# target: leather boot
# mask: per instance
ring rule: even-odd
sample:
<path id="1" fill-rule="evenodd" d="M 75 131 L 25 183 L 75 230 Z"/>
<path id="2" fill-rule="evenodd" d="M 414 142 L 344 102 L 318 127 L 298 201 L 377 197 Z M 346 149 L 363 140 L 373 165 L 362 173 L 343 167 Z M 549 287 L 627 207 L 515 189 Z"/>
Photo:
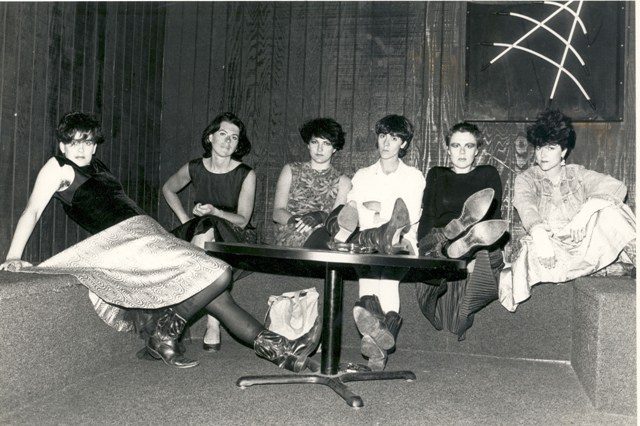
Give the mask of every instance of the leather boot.
<path id="1" fill-rule="evenodd" d="M 321 330 L 318 319 L 310 331 L 296 340 L 289 340 L 283 336 L 269 330 L 262 330 L 254 340 L 254 350 L 257 355 L 270 361 L 275 364 L 280 368 L 286 369 L 297 373 L 307 368 L 309 360 L 308 357 L 317 346 L 320 338 Z"/>
<path id="2" fill-rule="evenodd" d="M 378 297 L 374 295 L 364 295 L 355 304 L 353 311 L 354 319 L 359 332 L 363 335 L 363 344 L 361 348 L 364 348 L 364 336 L 370 337 L 377 347 L 384 349 L 391 349 L 395 344 L 395 340 L 385 325 L 385 316 L 380 305 Z M 362 353 L 367 356 L 365 352 Z"/>
<path id="3" fill-rule="evenodd" d="M 488 220 L 476 224 L 462 237 L 450 244 L 446 249 L 446 253 L 449 258 L 456 259 L 460 258 L 466 255 L 471 255 L 471 251 L 477 247 L 486 247 L 495 243 L 505 233 L 509 226 L 509 222 L 505 220 Z"/>
<path id="4" fill-rule="evenodd" d="M 363 338 L 361 348 L 363 353 L 367 351 L 366 355 L 368 358 L 368 367 L 373 371 L 380 371 L 384 370 L 388 358 L 388 354 L 394 351 L 394 348 L 386 349 L 381 348 L 374 343 L 371 338 L 367 339 Z M 402 318 L 396 311 L 390 311 L 385 316 L 385 326 L 394 339 L 394 343 L 397 338 L 402 322 Z"/>
<path id="5" fill-rule="evenodd" d="M 405 203 L 400 197 L 395 202 L 393 211 L 390 220 L 385 224 L 379 227 L 360 231 L 354 237 L 352 241 L 362 246 L 373 247 L 377 249 L 379 253 L 390 254 L 394 254 L 393 246 L 399 243 L 401 235 L 409 230 L 410 226 L 410 222 L 409 213 Z"/>
<path id="6" fill-rule="evenodd" d="M 447 244 L 449 244 L 449 241 L 445 235 L 442 228 L 432 228 L 418 243 L 418 251 L 420 256 L 427 256 L 439 258 L 447 258 L 444 252 Z"/>
<path id="7" fill-rule="evenodd" d="M 444 229 L 444 234 L 449 240 L 453 240 L 482 219 L 487 213 L 492 203 L 495 192 L 492 188 L 486 188 L 471 195 L 464 203 L 461 213 L 459 217 L 450 221 Z"/>
<path id="8" fill-rule="evenodd" d="M 157 321 L 155 330 L 151 336 L 147 339 L 146 346 L 147 352 L 157 359 L 162 359 L 167 365 L 179 368 L 188 368 L 197 366 L 199 362 L 185 357 L 179 349 L 178 340 L 186 324 L 186 320 L 179 316 L 173 309 L 169 308 L 163 316 Z"/>
<path id="9" fill-rule="evenodd" d="M 325 222 L 325 227 L 334 241 L 342 242 L 346 242 L 358 226 L 358 215 L 356 203 L 351 201 L 346 204 L 338 207 L 331 212 Z"/>

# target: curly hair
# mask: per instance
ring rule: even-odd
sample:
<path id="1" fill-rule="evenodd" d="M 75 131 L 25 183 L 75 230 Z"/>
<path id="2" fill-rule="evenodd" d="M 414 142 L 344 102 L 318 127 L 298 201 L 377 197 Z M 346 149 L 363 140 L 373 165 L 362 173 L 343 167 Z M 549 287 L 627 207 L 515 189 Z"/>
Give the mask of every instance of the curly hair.
<path id="1" fill-rule="evenodd" d="M 239 128 L 239 133 L 238 144 L 235 150 L 231 156 L 233 159 L 239 161 L 251 151 L 251 144 L 246 134 L 246 128 L 243 122 L 232 112 L 224 112 L 213 119 L 213 120 L 202 133 L 201 143 L 204 150 L 203 158 L 207 158 L 211 157 L 212 147 L 208 137 L 219 130 L 222 122 L 228 122 L 235 125 Z"/>
<path id="2" fill-rule="evenodd" d="M 526 133 L 527 141 L 535 147 L 541 147 L 547 145 L 558 145 L 563 149 L 567 149 L 567 155 L 574 148 L 575 144 L 576 135 L 570 118 L 558 110 L 547 109 L 538 115 L 536 121 L 531 125 L 527 127 Z"/>
<path id="3" fill-rule="evenodd" d="M 400 149 L 398 154 L 399 158 L 403 158 L 406 154 L 408 150 L 414 134 L 413 124 L 404 116 L 391 114 L 384 117 L 377 122 L 375 126 L 375 131 L 376 135 L 384 134 L 388 134 L 399 137 L 404 142 L 406 142 L 406 146 Z"/>
<path id="4" fill-rule="evenodd" d="M 305 122 L 299 129 L 300 134 L 305 144 L 308 144 L 309 142 L 314 136 L 326 139 L 330 142 L 333 148 L 337 150 L 341 150 L 345 143 L 345 133 L 343 130 L 341 125 L 332 118 L 317 118 Z"/>
<path id="5" fill-rule="evenodd" d="M 477 148 L 481 148 L 484 142 L 483 134 L 478 127 L 474 124 L 464 121 L 466 122 L 460 122 L 451 127 L 445 136 L 445 140 L 446 146 L 449 146 L 450 140 L 454 133 L 458 132 L 463 133 L 469 133 L 473 135 L 475 139 L 477 144 Z"/>
<path id="6" fill-rule="evenodd" d="M 59 142 L 66 145 L 72 142 L 77 132 L 82 133 L 84 141 L 91 136 L 95 144 L 100 144 L 104 142 L 104 139 L 102 135 L 100 122 L 93 116 L 89 114 L 77 111 L 73 111 L 65 114 L 61 119 L 56 130 L 56 137 Z"/>

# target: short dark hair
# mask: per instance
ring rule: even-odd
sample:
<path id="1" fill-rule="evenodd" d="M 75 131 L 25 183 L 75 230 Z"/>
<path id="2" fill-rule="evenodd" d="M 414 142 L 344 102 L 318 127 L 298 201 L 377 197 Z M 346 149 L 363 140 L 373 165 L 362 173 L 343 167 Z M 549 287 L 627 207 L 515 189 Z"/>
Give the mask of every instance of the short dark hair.
<path id="1" fill-rule="evenodd" d="M 408 150 L 413 137 L 413 130 L 414 132 L 413 124 L 404 116 L 391 114 L 384 117 L 377 122 L 375 126 L 375 131 L 376 135 L 385 134 L 390 134 L 399 137 L 404 142 L 406 142 L 406 146 L 400 149 L 398 155 L 400 159 L 405 156 Z"/>
<path id="2" fill-rule="evenodd" d="M 316 118 L 306 122 L 300 127 L 299 131 L 303 141 L 307 144 L 314 136 L 326 139 L 330 142 L 333 148 L 337 150 L 341 150 L 345 143 L 345 133 L 339 123 L 332 118 Z"/>
<path id="3" fill-rule="evenodd" d="M 484 139 L 482 133 L 478 127 L 474 124 L 464 121 L 456 124 L 451 127 L 445 136 L 445 140 L 446 146 L 449 146 L 450 140 L 454 133 L 458 132 L 463 133 L 469 133 L 473 135 L 479 148 L 483 145 Z"/>
<path id="4" fill-rule="evenodd" d="M 205 129 L 202 134 L 201 142 L 204 152 L 203 157 L 207 158 L 211 157 L 212 147 L 208 140 L 209 136 L 219 130 L 222 122 L 228 122 L 235 125 L 239 128 L 239 133 L 238 144 L 234 152 L 231 156 L 234 159 L 239 161 L 251 151 L 251 144 L 246 134 L 246 128 L 243 122 L 232 112 L 224 112 L 213 119 L 213 120 Z"/>
<path id="5" fill-rule="evenodd" d="M 561 111 L 552 109 L 547 109 L 538 115 L 536 120 L 532 125 L 528 126 L 526 131 L 527 141 L 536 148 L 548 145 L 558 145 L 563 149 L 567 149 L 567 157 L 571 150 L 575 147 L 576 134 L 572 124 L 571 118 L 562 113 Z"/>
<path id="6" fill-rule="evenodd" d="M 95 144 L 100 144 L 104 142 L 104 139 L 102 135 L 100 122 L 93 116 L 89 114 L 77 111 L 73 111 L 65 114 L 61 119 L 56 130 L 56 137 L 59 142 L 66 145 L 72 142 L 76 133 L 80 132 L 84 135 L 82 140 L 86 140 L 90 133 Z"/>

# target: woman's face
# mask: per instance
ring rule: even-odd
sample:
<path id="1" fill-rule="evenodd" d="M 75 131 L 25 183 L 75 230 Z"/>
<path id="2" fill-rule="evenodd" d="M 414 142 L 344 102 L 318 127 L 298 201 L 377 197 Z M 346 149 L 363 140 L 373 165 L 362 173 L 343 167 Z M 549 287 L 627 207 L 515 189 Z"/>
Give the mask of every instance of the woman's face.
<path id="1" fill-rule="evenodd" d="M 561 166 L 561 162 L 566 154 L 567 149 L 563 149 L 557 144 L 550 144 L 548 145 L 540 146 L 535 148 L 535 157 L 537 165 L 545 172 L 555 170 Z"/>
<path id="2" fill-rule="evenodd" d="M 447 148 L 447 153 L 451 161 L 453 168 L 456 173 L 465 173 L 471 170 L 475 159 L 478 154 L 478 146 L 476 138 L 472 133 L 466 132 L 455 132 L 450 138 L 449 145 Z"/>
<path id="3" fill-rule="evenodd" d="M 230 157 L 235 151 L 239 142 L 239 136 L 240 130 L 238 126 L 226 121 L 221 121 L 219 130 L 209 135 L 209 140 L 212 146 L 212 154 L 222 157 Z"/>
<path id="4" fill-rule="evenodd" d="M 336 150 L 328 139 L 316 136 L 313 136 L 309 141 L 307 145 L 312 161 L 318 164 L 323 164 L 331 161 L 332 156 L 336 151 Z"/>
<path id="5" fill-rule="evenodd" d="M 60 143 L 59 146 L 60 150 L 66 158 L 73 162 L 80 167 L 89 165 L 96 150 L 97 146 L 93 138 L 93 134 L 77 131 L 74 136 L 72 141 L 66 144 Z"/>
<path id="6" fill-rule="evenodd" d="M 398 136 L 390 134 L 380 133 L 377 140 L 380 157 L 382 159 L 398 158 L 400 149 L 405 147 L 408 144 L 405 142 Z"/>

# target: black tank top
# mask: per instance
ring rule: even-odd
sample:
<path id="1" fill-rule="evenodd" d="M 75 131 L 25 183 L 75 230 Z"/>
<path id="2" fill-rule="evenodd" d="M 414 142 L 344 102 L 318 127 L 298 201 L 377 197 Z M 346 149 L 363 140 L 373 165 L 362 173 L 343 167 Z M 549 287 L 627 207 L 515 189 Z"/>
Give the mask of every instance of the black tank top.
<path id="1" fill-rule="evenodd" d="M 99 232 L 134 216 L 146 214 L 135 202 L 126 195 L 121 184 L 116 178 L 100 160 L 94 157 L 89 165 L 81 167 L 64 157 L 57 155 L 55 157 L 60 166 L 69 165 L 74 169 L 75 175 L 74 180 L 66 190 L 54 193 L 54 197 L 61 201 L 67 215 L 83 228 L 92 234 Z"/>
<path id="2" fill-rule="evenodd" d="M 242 163 L 232 170 L 226 173 L 212 173 L 205 168 L 202 158 L 189 161 L 189 172 L 195 191 L 195 203 L 210 204 L 222 210 L 233 213 L 237 213 L 239 197 L 244 181 L 252 168 L 247 165 Z"/>

